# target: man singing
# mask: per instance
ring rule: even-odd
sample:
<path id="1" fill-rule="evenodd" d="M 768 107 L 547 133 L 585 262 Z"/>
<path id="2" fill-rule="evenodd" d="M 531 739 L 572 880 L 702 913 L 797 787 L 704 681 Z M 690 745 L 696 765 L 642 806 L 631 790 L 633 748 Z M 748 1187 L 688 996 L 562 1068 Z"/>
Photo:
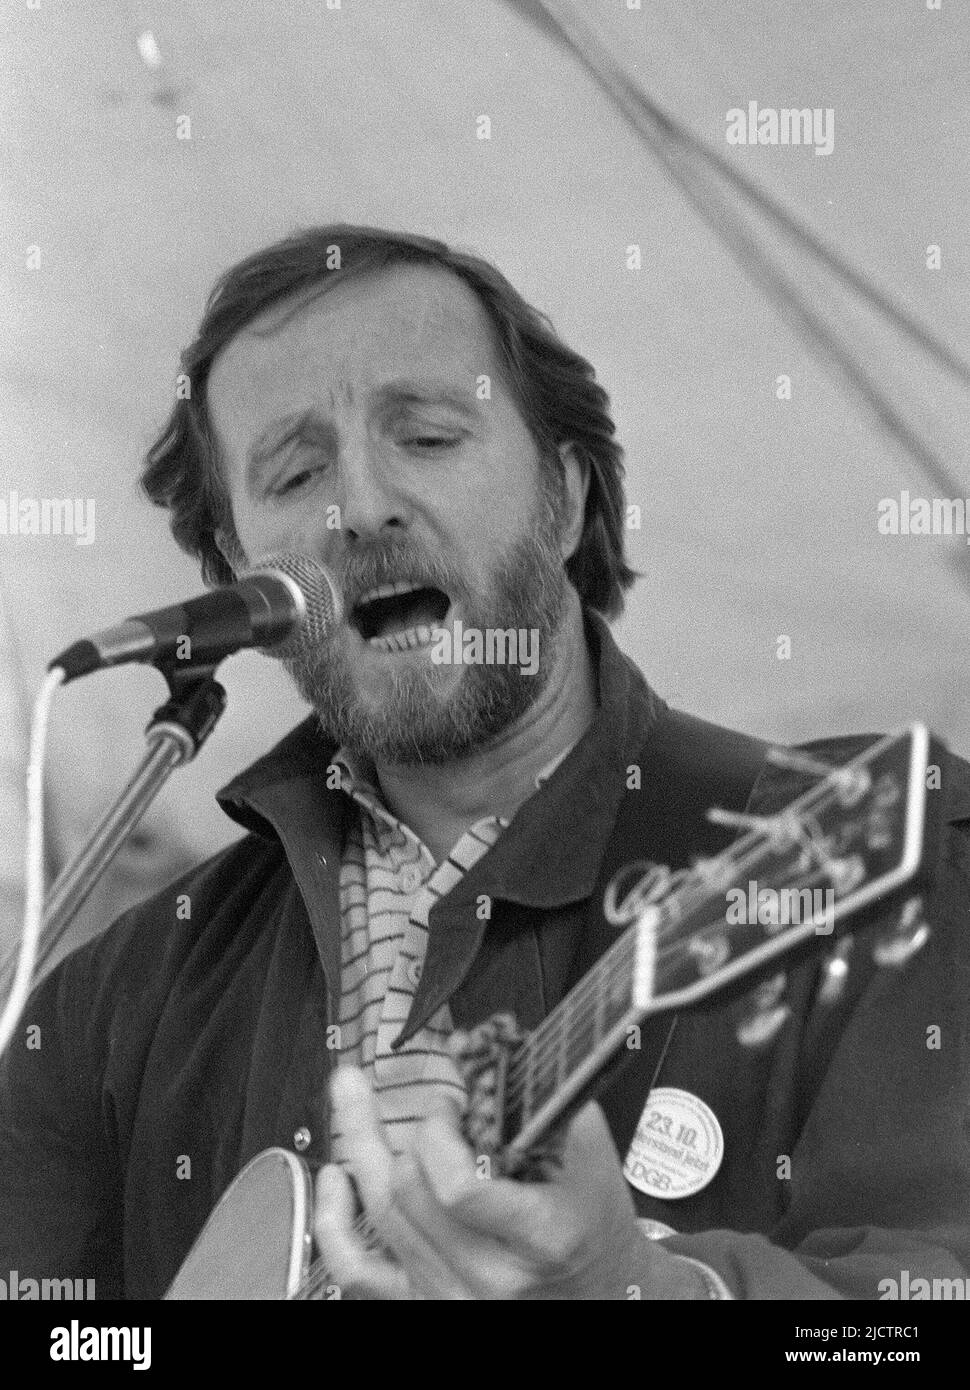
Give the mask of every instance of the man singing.
<path id="1" fill-rule="evenodd" d="M 488 263 L 424 238 L 337 224 L 308 231 L 255 254 L 220 280 L 182 365 L 191 385 L 149 456 L 143 484 L 208 580 L 229 581 L 263 555 L 295 551 L 326 565 L 344 602 L 340 625 L 288 666 L 313 715 L 219 794 L 246 837 L 125 917 L 62 964 L 36 991 L 23 1022 L 41 1026 L 39 1050 L 15 1038 L 4 1061 L 0 1099 L 0 1265 L 34 1276 L 95 1277 L 99 1297 L 160 1298 L 220 1196 L 250 1157 L 272 1145 L 297 1150 L 316 1173 L 313 1237 L 342 1295 L 379 1298 L 706 1299 L 878 1299 L 886 1279 L 963 1279 L 970 1271 L 970 1033 L 967 1026 L 970 769 L 952 757 L 943 768 L 944 849 L 928 944 L 899 971 L 879 970 L 861 938 L 851 955 L 823 950 L 788 972 L 776 1028 L 752 1042 L 749 995 L 650 1018 L 624 1067 L 574 1119 L 542 1182 L 491 1175 L 464 1135 L 465 1088 L 448 1039 L 502 1012 L 533 1030 L 617 938 L 603 902 L 611 878 L 635 859 L 679 869 L 725 848 L 731 836 L 705 819 L 711 804 L 750 814 L 785 804 L 806 782 L 765 764 L 766 744 L 672 711 L 616 646 L 608 629 L 636 575 L 624 559 L 623 467 L 606 394 L 588 366 Z M 642 1161 L 649 1129 L 685 1140 L 660 1170 Z M 845 762 L 868 742 L 849 738 L 811 746 L 819 766 Z M 523 635 L 530 660 L 494 659 L 494 633 Z M 358 1197 L 381 1241 L 375 1250 L 356 1231 Z"/>

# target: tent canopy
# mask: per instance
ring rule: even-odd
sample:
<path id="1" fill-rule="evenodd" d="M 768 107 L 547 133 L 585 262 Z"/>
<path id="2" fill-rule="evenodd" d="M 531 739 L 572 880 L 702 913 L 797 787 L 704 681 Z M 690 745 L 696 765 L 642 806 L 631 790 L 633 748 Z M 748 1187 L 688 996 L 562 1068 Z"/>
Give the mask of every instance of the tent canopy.
<path id="1" fill-rule="evenodd" d="M 629 531 L 631 561 L 643 571 L 617 635 L 663 696 L 701 715 L 784 740 L 894 724 L 921 715 L 959 750 L 970 745 L 961 632 L 968 618 L 966 539 L 879 535 L 877 503 L 905 489 L 928 496 L 928 482 L 883 437 L 705 227 L 590 77 L 559 44 L 504 0 L 323 0 L 75 3 L 6 10 L 4 289 L 12 322 L 0 358 L 6 407 L 3 484 L 23 497 L 94 499 L 96 537 L 0 535 L 0 576 L 8 622 L 8 677 L 28 700 L 50 655 L 84 632 L 199 589 L 199 575 L 137 490 L 138 463 L 172 401 L 180 347 L 193 335 L 211 281 L 231 262 L 296 227 L 341 219 L 428 232 L 489 256 L 593 363 L 612 398 L 641 527 Z M 750 4 L 743 0 L 588 1 L 588 9 L 641 87 L 958 347 L 968 340 L 966 207 L 970 204 L 965 90 L 970 19 L 952 0 L 931 11 L 920 0 Z M 121 864 L 122 894 L 235 835 L 212 801 L 212 791 L 302 715 L 276 666 L 251 654 L 225 664 L 230 710 L 199 762 L 178 775 Z M 72 849 L 137 757 L 147 714 L 165 693 L 157 674 L 129 668 L 76 684 L 58 699 L 49 765 L 55 830 L 62 852 Z M 833 110 L 833 149 L 727 144 L 726 114 L 755 100 L 761 107 Z M 948 464 L 970 493 L 961 398 L 939 390 L 914 356 L 900 386 L 949 450 Z M 896 341 L 876 330 L 868 366 L 879 377 L 901 372 Z M 927 246 L 940 246 L 940 268 L 928 268 Z"/>

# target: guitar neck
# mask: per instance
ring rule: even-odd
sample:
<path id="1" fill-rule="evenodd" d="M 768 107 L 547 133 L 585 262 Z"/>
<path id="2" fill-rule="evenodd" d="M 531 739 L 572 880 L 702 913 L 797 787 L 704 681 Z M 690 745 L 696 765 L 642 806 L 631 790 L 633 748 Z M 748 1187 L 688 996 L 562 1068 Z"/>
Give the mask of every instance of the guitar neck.
<path id="1" fill-rule="evenodd" d="M 638 924 L 628 929 L 536 1029 L 510 1054 L 505 1072 L 503 1094 L 504 1120 L 502 1130 L 505 1148 L 510 1155 L 529 1152 L 576 1107 L 604 1070 L 629 1043 L 645 1013 L 637 1003 L 638 956 L 641 976 L 650 964 L 643 960 L 646 931 Z"/>

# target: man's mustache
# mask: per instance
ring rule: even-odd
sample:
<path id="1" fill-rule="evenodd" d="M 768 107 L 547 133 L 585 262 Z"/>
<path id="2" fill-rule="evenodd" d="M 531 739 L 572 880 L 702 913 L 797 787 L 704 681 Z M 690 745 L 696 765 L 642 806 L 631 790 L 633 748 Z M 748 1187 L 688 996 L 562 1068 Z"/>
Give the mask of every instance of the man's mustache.
<path id="1" fill-rule="evenodd" d="M 445 561 L 411 546 L 398 545 L 351 556 L 331 572 L 344 600 L 347 615 L 363 594 L 383 584 L 391 584 L 397 581 L 408 581 L 424 587 L 439 589 L 452 600 L 469 597 L 469 589 L 464 577 Z"/>

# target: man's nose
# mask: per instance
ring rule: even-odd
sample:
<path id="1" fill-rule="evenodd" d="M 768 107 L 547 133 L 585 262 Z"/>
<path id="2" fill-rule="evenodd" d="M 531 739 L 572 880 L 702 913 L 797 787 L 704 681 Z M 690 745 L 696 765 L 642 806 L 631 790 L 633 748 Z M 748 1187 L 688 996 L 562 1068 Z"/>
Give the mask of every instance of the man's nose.
<path id="1" fill-rule="evenodd" d="M 338 466 L 339 480 L 340 528 L 347 542 L 380 539 L 388 531 L 407 526 L 407 505 L 378 450 L 364 444 L 344 449 Z"/>

